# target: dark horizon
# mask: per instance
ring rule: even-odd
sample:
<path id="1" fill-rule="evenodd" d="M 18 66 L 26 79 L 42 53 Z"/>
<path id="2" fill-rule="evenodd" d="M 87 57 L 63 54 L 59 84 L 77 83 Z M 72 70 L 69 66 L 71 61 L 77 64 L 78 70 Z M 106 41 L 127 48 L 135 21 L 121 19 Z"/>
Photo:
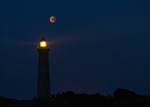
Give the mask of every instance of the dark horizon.
<path id="1" fill-rule="evenodd" d="M 74 1 L 67 0 L 63 1 L 59 0 L 51 1 L 47 0 L 43 1 L 37 0 L 36 1 L 30 0 L 23 1 L 17 0 L 13 1 L 10 0 L 0 1 L 1 20 L 0 31 L 0 46 L 1 50 L 0 57 L 0 95 L 8 98 L 27 99 L 31 99 L 37 95 L 37 81 L 38 59 L 37 44 L 43 35 L 49 43 L 50 50 L 49 55 L 49 59 L 51 91 L 52 94 L 60 93 L 68 91 L 73 91 L 77 93 L 99 93 L 103 95 L 111 95 L 115 89 L 120 88 L 128 89 L 142 95 L 150 95 L 150 87 L 149 83 L 150 67 L 150 17 L 149 10 L 150 12 L 150 1 L 146 1 L 128 0 L 124 1 L 116 0 L 115 1 L 107 0 L 100 1 L 100 0 L 91 1 L 91 0 L 82 1 L 78 0 Z M 52 15 L 56 17 L 56 23 L 50 23 L 49 19 Z"/>

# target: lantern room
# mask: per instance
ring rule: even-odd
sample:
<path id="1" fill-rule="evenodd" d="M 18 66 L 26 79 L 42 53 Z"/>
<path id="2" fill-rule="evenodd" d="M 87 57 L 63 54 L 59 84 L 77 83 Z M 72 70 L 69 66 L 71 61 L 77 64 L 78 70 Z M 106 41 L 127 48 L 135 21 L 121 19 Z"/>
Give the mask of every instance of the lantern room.
<path id="1" fill-rule="evenodd" d="M 41 48 L 44 47 L 42 48 L 47 47 L 47 42 L 43 36 L 42 39 L 40 41 L 40 46 Z"/>

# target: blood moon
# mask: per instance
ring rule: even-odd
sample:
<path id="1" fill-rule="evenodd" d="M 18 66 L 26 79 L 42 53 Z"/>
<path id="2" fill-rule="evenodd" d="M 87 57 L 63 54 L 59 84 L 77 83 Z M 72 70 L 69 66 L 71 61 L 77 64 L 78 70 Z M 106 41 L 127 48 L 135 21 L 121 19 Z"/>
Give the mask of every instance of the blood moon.
<path id="1" fill-rule="evenodd" d="M 55 16 L 51 16 L 50 18 L 50 22 L 53 23 L 57 22 L 56 21 L 56 17 Z"/>

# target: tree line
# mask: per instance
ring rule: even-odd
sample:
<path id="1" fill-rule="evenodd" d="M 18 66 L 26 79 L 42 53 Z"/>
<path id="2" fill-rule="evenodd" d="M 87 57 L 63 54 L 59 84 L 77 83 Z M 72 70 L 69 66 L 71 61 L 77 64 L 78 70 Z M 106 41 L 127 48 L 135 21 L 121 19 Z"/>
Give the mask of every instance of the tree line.
<path id="1" fill-rule="evenodd" d="M 71 91 L 61 93 L 61 94 L 52 95 L 51 98 L 34 98 L 31 100 L 25 100 L 21 101 L 16 99 L 10 99 L 2 97 L 0 97 L 0 107 L 150 107 L 150 96 L 146 96 L 137 94 L 134 92 L 124 89 L 119 88 L 115 90 L 113 95 L 111 96 L 105 96 L 98 94 L 100 93 L 92 94 L 87 94 L 83 93 L 77 94 Z"/>

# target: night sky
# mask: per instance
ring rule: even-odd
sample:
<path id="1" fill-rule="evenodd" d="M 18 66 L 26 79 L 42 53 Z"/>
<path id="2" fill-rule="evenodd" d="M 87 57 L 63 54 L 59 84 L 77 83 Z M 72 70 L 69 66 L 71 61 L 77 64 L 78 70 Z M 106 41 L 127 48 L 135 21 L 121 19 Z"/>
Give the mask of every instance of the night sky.
<path id="1" fill-rule="evenodd" d="M 77 93 L 99 93 L 103 95 L 112 95 L 114 90 L 117 88 L 123 88 L 128 89 L 142 95 L 150 95 L 150 0 L 52 0 L 1 0 L 0 3 L 0 77 L 0 96 L 19 99 L 31 99 L 37 95 L 37 81 L 38 59 L 37 44 L 43 35 L 49 43 L 50 50 L 49 54 L 49 58 L 51 90 L 52 94 L 60 93 L 68 91 L 73 91 Z M 50 23 L 49 19 L 51 16 L 55 16 L 57 21 L 54 23 Z"/>

